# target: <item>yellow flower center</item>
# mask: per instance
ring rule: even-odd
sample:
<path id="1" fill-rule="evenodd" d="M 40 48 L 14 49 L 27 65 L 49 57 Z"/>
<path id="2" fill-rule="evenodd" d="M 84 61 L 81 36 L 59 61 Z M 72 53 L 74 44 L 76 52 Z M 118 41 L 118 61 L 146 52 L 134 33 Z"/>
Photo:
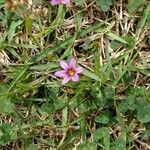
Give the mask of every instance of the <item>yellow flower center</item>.
<path id="1" fill-rule="evenodd" d="M 73 69 L 70 69 L 68 72 L 69 77 L 70 76 L 74 76 L 75 72 Z"/>

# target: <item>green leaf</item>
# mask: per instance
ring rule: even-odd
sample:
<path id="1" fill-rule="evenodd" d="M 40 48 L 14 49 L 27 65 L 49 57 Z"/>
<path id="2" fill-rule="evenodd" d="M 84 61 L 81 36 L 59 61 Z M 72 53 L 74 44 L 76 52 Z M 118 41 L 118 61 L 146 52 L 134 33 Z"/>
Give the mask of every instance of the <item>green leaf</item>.
<path id="1" fill-rule="evenodd" d="M 68 47 L 62 55 L 60 59 L 64 59 L 65 57 L 73 55 L 72 54 L 72 43 L 74 43 L 74 41 L 71 41 L 73 42 L 69 45 L 71 46 L 68 46 Z M 75 40 L 75 39 L 74 38 L 74 40 Z"/>
<path id="2" fill-rule="evenodd" d="M 22 61 L 22 59 L 18 53 L 17 52 L 17 51 L 12 48 L 8 48 L 8 51 L 19 60 Z"/>
<path id="3" fill-rule="evenodd" d="M 111 42 L 111 48 L 114 49 L 118 49 L 122 44 L 118 41 L 114 40 L 112 41 Z"/>
<path id="4" fill-rule="evenodd" d="M 147 24 L 146 24 L 149 29 L 150 27 L 150 13 L 148 13 L 147 18 Z"/>
<path id="5" fill-rule="evenodd" d="M 97 129 L 96 128 L 93 132 L 93 140 L 94 142 L 98 142 L 98 140 L 103 138 L 104 137 L 109 134 L 109 132 L 108 128 L 104 127 L 101 128 Z"/>
<path id="6" fill-rule="evenodd" d="M 107 101 L 107 99 L 103 96 L 101 92 L 99 90 L 99 93 L 91 93 L 95 99 L 93 101 L 97 106 L 101 108 L 102 107 L 104 107 Z"/>
<path id="7" fill-rule="evenodd" d="M 28 150 L 37 150 L 37 145 L 33 144 L 30 144 Z"/>
<path id="8" fill-rule="evenodd" d="M 82 23 L 83 15 L 82 17 L 81 13 L 78 12 L 76 15 L 76 26 L 78 31 L 80 31 L 82 27 Z M 80 1 L 81 1 L 82 0 L 80 0 Z"/>
<path id="9" fill-rule="evenodd" d="M 53 104 L 52 103 L 50 104 L 44 103 L 43 105 L 42 103 L 41 109 L 45 112 L 49 114 L 51 114 L 54 110 Z"/>
<path id="10" fill-rule="evenodd" d="M 119 137 L 116 141 L 112 143 L 112 147 L 109 149 L 114 150 L 125 150 L 126 148 L 126 144 L 124 140 L 124 139 Z"/>
<path id="11" fill-rule="evenodd" d="M 58 110 L 63 108 L 64 106 L 65 108 L 66 103 L 63 98 L 64 97 L 59 97 L 58 99 L 54 101 L 54 106 L 55 110 Z"/>
<path id="12" fill-rule="evenodd" d="M 8 134 L 12 131 L 13 127 L 9 124 L 7 123 L 3 123 L 0 127 L 1 131 L 6 134 Z"/>
<path id="13" fill-rule="evenodd" d="M 12 113 L 14 109 L 14 104 L 9 100 L 11 99 L 3 98 L 2 102 L 1 100 L 0 109 L 0 114 L 3 114 L 8 115 Z"/>
<path id="14" fill-rule="evenodd" d="M 150 103 L 146 100 L 141 97 L 140 97 L 138 98 L 137 99 L 136 103 L 137 115 L 137 119 L 142 123 L 146 123 L 150 121 Z"/>
<path id="15" fill-rule="evenodd" d="M 0 145 L 3 145 L 8 144 L 6 143 L 13 141 L 11 140 L 16 140 L 17 138 L 17 133 L 18 132 L 14 131 L 14 126 L 11 125 L 7 123 L 3 123 L 2 125 L 1 123 L 0 130 Z"/>
<path id="16" fill-rule="evenodd" d="M 95 120 L 95 122 L 103 124 L 107 124 L 109 121 L 109 117 L 105 115 L 99 115 L 101 116 L 96 116 L 94 120 Z"/>
<path id="17" fill-rule="evenodd" d="M 5 4 L 5 0 L 1 0 L 0 5 L 0 10 Z"/>
<path id="18" fill-rule="evenodd" d="M 92 72 L 88 70 L 84 69 L 83 74 L 86 76 L 91 77 L 89 78 L 93 79 L 97 81 L 100 81 L 100 78 Z"/>
<path id="19" fill-rule="evenodd" d="M 88 0 L 76 0 L 75 3 L 76 1 L 77 5 L 84 5 L 82 4 Z"/>
<path id="20" fill-rule="evenodd" d="M 2 84 L 0 84 L 0 94 L 7 91 L 7 86 Z"/>
<path id="21" fill-rule="evenodd" d="M 77 98 L 77 106 L 76 106 L 78 111 L 81 113 L 83 113 L 87 111 L 87 109 L 83 102 L 82 103 L 82 98 L 83 98 L 80 94 Z"/>
<path id="22" fill-rule="evenodd" d="M 30 66 L 29 69 L 32 70 L 40 71 L 49 70 L 55 69 L 59 67 L 57 64 L 53 63 L 48 63 L 46 64 L 41 64 Z"/>
<path id="23" fill-rule="evenodd" d="M 8 40 L 9 44 L 12 40 L 15 34 L 16 28 L 23 23 L 23 20 L 20 20 L 16 21 L 12 21 L 12 22 L 9 29 L 7 33 Z"/>
<path id="24" fill-rule="evenodd" d="M 124 113 L 128 111 L 128 105 L 126 101 L 124 100 L 119 104 L 118 109 L 119 111 Z"/>
<path id="25" fill-rule="evenodd" d="M 142 139 L 148 140 L 150 136 L 150 130 L 145 130 L 142 135 Z"/>
<path id="26" fill-rule="evenodd" d="M 32 20 L 29 16 L 28 18 L 26 18 L 25 22 L 25 26 L 27 34 L 30 35 L 32 34 Z"/>
<path id="27" fill-rule="evenodd" d="M 7 93 L 7 88 L 8 90 L 9 86 L 7 86 L 0 84 L 0 100 L 3 96 L 4 97 L 8 95 Z"/>
<path id="28" fill-rule="evenodd" d="M 81 144 L 77 147 L 77 150 L 97 150 L 97 144 L 95 143 L 86 143 L 84 144 L 85 143 Z"/>
<path id="29" fill-rule="evenodd" d="M 127 7 L 129 12 L 132 13 L 137 10 L 138 10 L 138 7 L 142 5 L 143 3 L 144 5 L 144 0 L 129 0 Z"/>
<path id="30" fill-rule="evenodd" d="M 127 105 L 128 109 L 133 110 L 135 110 L 136 105 L 135 102 L 136 98 L 134 94 L 130 94 L 127 98 L 128 107 Z"/>
<path id="31" fill-rule="evenodd" d="M 0 145 L 4 145 L 3 146 L 7 144 L 7 143 L 11 141 L 11 136 L 8 134 L 4 134 L 4 135 L 0 137 Z"/>
<path id="32" fill-rule="evenodd" d="M 114 92 L 115 92 L 113 88 L 111 87 L 107 87 L 103 89 L 104 96 L 108 99 L 112 99 L 114 96 Z"/>
<path id="33" fill-rule="evenodd" d="M 124 44 L 129 44 L 130 46 L 130 43 L 126 41 L 126 40 L 112 32 L 108 32 L 107 35 L 114 40 L 115 40 Z"/>
<path id="34" fill-rule="evenodd" d="M 10 136 L 11 140 L 16 140 L 18 136 L 16 131 L 11 132 L 11 135 Z"/>
<path id="35" fill-rule="evenodd" d="M 98 6 L 99 4 L 99 7 L 103 10 L 101 11 L 107 12 L 110 8 L 110 7 L 113 3 L 113 1 L 111 0 L 96 0 L 97 4 Z"/>
<path id="36" fill-rule="evenodd" d="M 144 11 L 139 23 L 137 29 L 136 30 L 136 34 L 135 34 L 137 37 L 138 39 L 139 37 L 140 32 L 142 32 L 142 28 L 145 27 L 146 22 L 148 17 L 148 15 L 150 12 L 150 3 L 148 3 L 148 4 Z"/>
<path id="37" fill-rule="evenodd" d="M 11 44 L 6 45 L 10 47 L 20 48 L 31 49 L 35 49 L 39 47 L 37 46 L 32 44 L 28 44 L 18 43 L 20 44 L 14 43 L 9 43 Z"/>
<path id="38" fill-rule="evenodd" d="M 100 128 L 98 129 L 93 131 L 93 141 L 97 143 L 98 143 L 99 140 L 102 140 L 103 146 L 105 150 L 109 150 L 110 146 L 109 131 L 109 129 L 105 127 Z"/>

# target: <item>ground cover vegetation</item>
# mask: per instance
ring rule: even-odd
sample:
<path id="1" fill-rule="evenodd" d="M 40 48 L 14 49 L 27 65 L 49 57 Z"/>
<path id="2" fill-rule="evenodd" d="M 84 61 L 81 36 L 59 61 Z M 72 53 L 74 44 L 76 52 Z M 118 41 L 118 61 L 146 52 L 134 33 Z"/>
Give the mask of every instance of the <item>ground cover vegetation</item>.
<path id="1" fill-rule="evenodd" d="M 150 4 L 149 0 L 53 0 L 1 0 L 0 3 L 0 149 L 5 150 L 150 150 L 150 44 Z"/>

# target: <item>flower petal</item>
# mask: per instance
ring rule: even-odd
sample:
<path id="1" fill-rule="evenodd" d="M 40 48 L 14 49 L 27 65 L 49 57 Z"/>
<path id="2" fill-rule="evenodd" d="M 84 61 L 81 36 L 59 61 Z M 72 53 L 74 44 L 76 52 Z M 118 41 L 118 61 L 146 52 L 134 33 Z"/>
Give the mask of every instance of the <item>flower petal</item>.
<path id="1" fill-rule="evenodd" d="M 64 85 L 70 81 L 70 77 L 67 76 L 66 75 L 62 81 L 62 85 Z"/>
<path id="2" fill-rule="evenodd" d="M 54 75 L 61 78 L 61 77 L 65 77 L 66 75 L 66 71 L 64 70 L 58 70 L 60 71 L 56 71 Z"/>
<path id="3" fill-rule="evenodd" d="M 52 0 L 50 1 L 51 5 L 54 5 L 52 6 L 60 4 L 62 2 L 59 0 Z"/>
<path id="4" fill-rule="evenodd" d="M 75 71 L 78 75 L 79 74 L 83 72 L 83 68 L 79 66 L 79 67 L 76 68 Z"/>
<path id="5" fill-rule="evenodd" d="M 61 0 L 61 3 L 64 4 L 69 4 L 70 2 L 70 0 Z"/>
<path id="6" fill-rule="evenodd" d="M 76 65 L 76 60 L 73 56 L 73 58 L 71 58 L 69 65 L 70 70 L 71 69 L 75 69 Z"/>
<path id="7" fill-rule="evenodd" d="M 73 74 L 75 75 L 71 77 L 71 79 L 73 82 L 77 82 L 79 79 L 79 75 L 77 74 Z"/>
<path id="8" fill-rule="evenodd" d="M 65 61 L 61 60 L 60 62 L 60 66 L 64 69 L 67 70 L 69 67 L 67 63 Z"/>

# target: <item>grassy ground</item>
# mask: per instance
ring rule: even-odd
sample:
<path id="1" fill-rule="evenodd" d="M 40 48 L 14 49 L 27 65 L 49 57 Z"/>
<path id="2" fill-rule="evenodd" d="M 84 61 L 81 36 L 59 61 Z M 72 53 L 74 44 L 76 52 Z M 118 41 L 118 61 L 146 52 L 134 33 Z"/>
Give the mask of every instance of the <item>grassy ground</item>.
<path id="1" fill-rule="evenodd" d="M 1 0 L 0 3 L 0 125 L 0 149 L 7 150 L 150 150 L 150 56 L 150 4 L 148 0 L 72 0 L 71 4 L 67 5 L 51 6 L 48 0 Z M 60 69 L 59 62 L 61 60 L 69 61 L 73 56 L 77 59 L 78 63 L 84 70 L 78 83 L 70 82 L 65 85 L 61 85 L 61 79 L 54 76 L 55 72 Z"/>

